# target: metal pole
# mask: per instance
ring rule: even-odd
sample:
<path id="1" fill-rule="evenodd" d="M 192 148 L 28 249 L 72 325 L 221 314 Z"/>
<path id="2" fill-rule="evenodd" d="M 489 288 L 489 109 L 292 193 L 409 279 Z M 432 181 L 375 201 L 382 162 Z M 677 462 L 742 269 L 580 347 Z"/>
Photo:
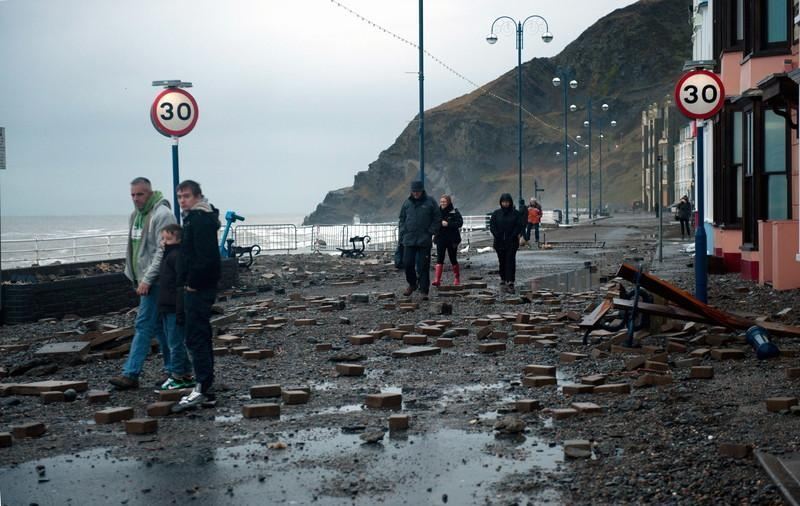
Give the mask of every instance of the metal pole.
<path id="1" fill-rule="evenodd" d="M 566 73 L 562 73 L 563 98 L 564 106 L 564 167 L 565 189 L 565 223 L 569 224 L 569 204 L 568 175 L 568 160 L 569 156 L 568 139 L 568 131 L 567 110 L 568 106 Z"/>
<path id="2" fill-rule="evenodd" d="M 695 228 L 695 275 L 696 279 L 695 296 L 704 303 L 707 303 L 707 239 L 704 224 L 704 130 L 703 123 L 698 122 L 697 129 L 697 172 L 696 176 L 697 196 L 697 210 L 698 222 Z"/>
<path id="3" fill-rule="evenodd" d="M 602 192 L 602 158 L 602 144 L 603 138 L 602 129 L 600 129 L 599 138 L 599 182 L 599 214 L 603 213 Z"/>
<path id="4" fill-rule="evenodd" d="M 588 119 L 589 123 L 588 128 L 589 143 L 588 164 L 588 181 L 589 185 L 588 194 L 588 203 L 589 219 L 593 218 L 592 217 L 592 169 L 591 165 L 592 147 L 592 100 L 589 96 L 588 103 Z"/>
<path id="5" fill-rule="evenodd" d="M 425 179 L 424 164 L 425 166 L 424 153 L 424 81 L 423 62 L 424 58 L 423 39 L 423 0 L 419 0 L 419 49 L 418 53 L 419 63 L 419 168 L 419 179 L 424 183 Z"/>
<path id="6" fill-rule="evenodd" d="M 663 162 L 660 158 L 658 161 L 658 213 L 659 217 L 658 236 L 658 259 L 660 263 L 663 262 Z"/>
<path id="7" fill-rule="evenodd" d="M 180 212 L 177 195 L 177 187 L 179 183 L 179 168 L 178 145 L 179 137 L 173 137 L 172 152 L 173 178 L 173 186 L 172 190 L 173 194 L 174 212 L 177 222 L 181 223 Z"/>
<path id="8" fill-rule="evenodd" d="M 523 38 L 523 27 L 522 23 L 518 22 L 517 33 L 518 70 L 518 118 L 518 176 L 519 198 L 519 209 L 523 210 L 525 203 L 522 192 L 522 148 L 523 136 L 522 131 L 523 127 L 522 118 L 522 78 L 521 57 Z"/>

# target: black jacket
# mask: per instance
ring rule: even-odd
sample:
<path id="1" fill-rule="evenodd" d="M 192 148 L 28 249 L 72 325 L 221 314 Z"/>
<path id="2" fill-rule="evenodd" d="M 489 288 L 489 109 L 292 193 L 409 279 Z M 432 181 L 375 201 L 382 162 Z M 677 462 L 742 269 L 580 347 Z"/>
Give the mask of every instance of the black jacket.
<path id="1" fill-rule="evenodd" d="M 185 215 L 183 221 L 183 234 L 178 265 L 178 286 L 188 287 L 197 290 L 215 288 L 221 276 L 221 259 L 217 241 L 217 232 L 220 227 L 219 212 L 214 206 L 206 205 L 206 207 L 196 206 Z"/>
<path id="2" fill-rule="evenodd" d="M 443 209 L 439 206 L 439 213 L 437 222 L 438 226 L 438 230 L 435 237 L 435 243 L 440 246 L 458 245 L 461 241 L 460 229 L 463 225 L 463 219 L 459 211 L 450 204 L 447 208 Z M 446 221 L 448 226 L 442 226 L 441 221 Z"/>
<path id="3" fill-rule="evenodd" d="M 440 224 L 438 219 L 439 215 L 439 206 L 424 191 L 419 199 L 414 199 L 411 195 L 402 205 L 399 220 L 399 240 L 405 246 L 431 247 L 432 243 L 432 236 L 438 231 Z"/>
<path id="4" fill-rule="evenodd" d="M 677 215 L 678 219 L 683 220 L 690 220 L 692 212 L 692 207 L 690 203 L 685 200 L 681 200 L 677 206 Z"/>
<path id="5" fill-rule="evenodd" d="M 172 313 L 183 314 L 183 289 L 177 285 L 178 269 L 178 261 L 180 246 L 179 244 L 165 245 L 159 275 L 159 284 L 158 311 L 165 314 Z"/>
<path id="6" fill-rule="evenodd" d="M 490 230 L 494 238 L 493 247 L 497 250 L 517 249 L 519 246 L 519 237 L 522 232 L 522 213 L 512 207 L 506 208 L 501 207 L 493 212 L 490 219 Z"/>

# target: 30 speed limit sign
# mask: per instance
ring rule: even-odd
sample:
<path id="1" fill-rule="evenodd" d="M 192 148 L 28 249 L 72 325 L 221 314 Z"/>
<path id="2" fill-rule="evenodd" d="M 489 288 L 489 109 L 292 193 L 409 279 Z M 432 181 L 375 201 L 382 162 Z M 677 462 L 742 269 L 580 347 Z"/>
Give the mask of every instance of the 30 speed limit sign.
<path id="1" fill-rule="evenodd" d="M 685 74 L 677 83 L 674 94 L 677 106 L 684 115 L 693 119 L 706 119 L 715 115 L 723 107 L 725 95 L 723 83 L 717 75 L 707 70 L 695 70 Z"/>
<path id="2" fill-rule="evenodd" d="M 198 118 L 198 106 L 193 96 L 181 88 L 167 88 L 157 95 L 151 107 L 150 115 L 152 124 L 158 132 L 168 137 L 181 137 L 189 133 L 194 127 Z"/>

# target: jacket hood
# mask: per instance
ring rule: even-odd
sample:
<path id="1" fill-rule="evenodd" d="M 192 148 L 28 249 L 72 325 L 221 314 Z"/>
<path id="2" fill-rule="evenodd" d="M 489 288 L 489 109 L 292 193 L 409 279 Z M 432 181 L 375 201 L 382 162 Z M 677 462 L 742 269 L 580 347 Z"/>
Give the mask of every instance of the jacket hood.
<path id="1" fill-rule="evenodd" d="M 513 206 L 514 200 L 513 202 L 513 197 L 508 193 L 503 193 L 500 197 L 499 202 L 501 205 L 503 201 L 509 201 Z"/>

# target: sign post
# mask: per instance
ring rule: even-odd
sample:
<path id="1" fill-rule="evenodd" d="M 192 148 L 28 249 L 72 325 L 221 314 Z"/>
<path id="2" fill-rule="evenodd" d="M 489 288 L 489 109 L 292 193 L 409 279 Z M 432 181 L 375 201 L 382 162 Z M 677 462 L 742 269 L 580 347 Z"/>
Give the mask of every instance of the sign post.
<path id="1" fill-rule="evenodd" d="M 676 85 L 674 93 L 677 107 L 688 118 L 697 120 L 697 150 L 696 177 L 698 222 L 695 231 L 695 296 L 701 301 L 707 304 L 707 238 L 705 230 L 705 215 L 704 146 L 704 120 L 713 116 L 720 111 L 724 103 L 725 92 L 723 83 L 717 75 L 707 70 L 696 69 L 684 74 Z"/>
<path id="2" fill-rule="evenodd" d="M 164 90 L 157 95 L 150 108 L 150 118 L 153 125 L 158 132 L 172 139 L 173 193 L 174 212 L 177 220 L 180 224 L 180 209 L 178 204 L 176 190 L 180 180 L 179 171 L 178 142 L 179 138 L 191 132 L 197 122 L 199 113 L 197 103 L 192 95 L 183 89 L 193 85 L 176 79 L 175 81 L 154 81 L 153 86 L 165 86 Z"/>

